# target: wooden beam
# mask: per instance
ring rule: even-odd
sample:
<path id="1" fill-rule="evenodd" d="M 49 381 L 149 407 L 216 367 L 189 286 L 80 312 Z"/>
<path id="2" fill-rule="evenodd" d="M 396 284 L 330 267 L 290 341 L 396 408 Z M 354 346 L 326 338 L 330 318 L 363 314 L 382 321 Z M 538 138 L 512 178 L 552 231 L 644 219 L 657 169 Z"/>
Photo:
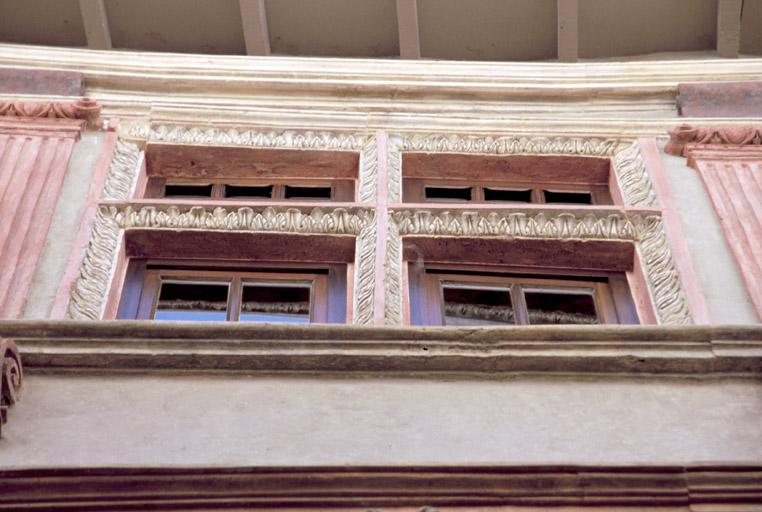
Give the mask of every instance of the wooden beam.
<path id="1" fill-rule="evenodd" d="M 271 52 L 266 12 L 265 0 L 239 0 L 240 10 L 247 53 L 249 55 L 270 55 Z"/>
<path id="2" fill-rule="evenodd" d="M 405 59 L 417 59 L 421 58 L 417 6 L 417 0 L 396 0 L 398 30 L 399 38 L 400 56 Z"/>
<path id="3" fill-rule="evenodd" d="M 731 58 L 737 58 L 739 53 L 740 45 L 740 39 L 741 17 L 743 0 L 719 0 L 717 18 L 717 52 L 720 57 Z"/>
<path id="4" fill-rule="evenodd" d="M 578 0 L 558 0 L 557 5 L 557 42 L 558 60 L 562 62 L 576 62 L 578 59 Z"/>
<path id="5" fill-rule="evenodd" d="M 80 9 L 87 40 L 88 47 L 92 49 L 108 50 L 112 48 L 111 36 L 105 7 L 104 0 L 79 0 Z"/>

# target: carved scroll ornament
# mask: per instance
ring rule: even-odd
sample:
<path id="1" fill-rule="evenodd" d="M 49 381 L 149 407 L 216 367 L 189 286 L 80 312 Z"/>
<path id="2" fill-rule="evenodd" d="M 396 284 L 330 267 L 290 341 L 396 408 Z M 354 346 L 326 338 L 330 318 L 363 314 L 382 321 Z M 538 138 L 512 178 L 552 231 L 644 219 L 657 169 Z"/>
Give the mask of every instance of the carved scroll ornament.
<path id="1" fill-rule="evenodd" d="M 96 101 L 88 98 L 82 98 L 74 102 L 38 102 L 16 101 L 0 101 L 0 116 L 24 117 L 39 118 L 63 119 L 74 119 L 86 120 L 89 124 L 93 124 L 100 115 L 101 107 Z"/>
<path id="2" fill-rule="evenodd" d="M 665 152 L 678 156 L 685 156 L 686 147 L 691 144 L 726 145 L 740 146 L 751 145 L 762 146 L 762 126 L 735 126 L 713 127 L 696 127 L 685 123 L 669 130 L 670 139 L 665 147 Z"/>
<path id="3" fill-rule="evenodd" d="M 0 437 L 2 434 L 2 425 L 7 422 L 8 408 L 14 405 L 21 397 L 23 374 L 21 359 L 16 346 L 13 341 L 6 339 L 0 339 Z"/>

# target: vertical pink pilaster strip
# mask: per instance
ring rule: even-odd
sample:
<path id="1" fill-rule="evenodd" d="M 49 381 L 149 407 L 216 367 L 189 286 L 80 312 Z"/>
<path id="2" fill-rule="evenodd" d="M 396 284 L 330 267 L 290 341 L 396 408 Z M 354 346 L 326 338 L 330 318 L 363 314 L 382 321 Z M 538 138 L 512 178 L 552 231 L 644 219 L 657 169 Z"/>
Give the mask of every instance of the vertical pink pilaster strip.
<path id="1" fill-rule="evenodd" d="M 676 208 L 675 202 L 669 187 L 656 143 L 655 139 L 640 139 L 639 141 L 646 168 L 660 203 L 664 227 L 686 295 L 691 311 L 694 323 L 699 324 L 711 324 L 708 307 L 695 270 Z"/>
<path id="2" fill-rule="evenodd" d="M 81 123 L 62 121 L 47 133 L 33 133 L 34 124 L 24 123 L 16 127 L 4 125 L 8 133 L 0 134 L 0 216 L 4 221 L 0 225 L 0 318 L 16 318 L 20 316 L 42 251 L 74 143 L 80 134 Z"/>
<path id="3" fill-rule="evenodd" d="M 743 153 L 725 153 L 717 151 L 698 151 L 690 153 L 691 162 L 700 175 L 718 215 L 727 241 L 741 270 L 741 275 L 745 283 L 758 317 L 762 321 L 762 150 L 754 150 Z"/>
<path id="4" fill-rule="evenodd" d="M 388 137 L 386 131 L 378 131 L 376 135 L 378 160 L 377 181 L 377 201 L 376 208 L 377 228 L 376 261 L 375 265 L 376 271 L 374 287 L 374 324 L 379 325 L 385 325 L 385 306 L 386 300 L 385 287 L 387 243 L 388 235 Z"/>

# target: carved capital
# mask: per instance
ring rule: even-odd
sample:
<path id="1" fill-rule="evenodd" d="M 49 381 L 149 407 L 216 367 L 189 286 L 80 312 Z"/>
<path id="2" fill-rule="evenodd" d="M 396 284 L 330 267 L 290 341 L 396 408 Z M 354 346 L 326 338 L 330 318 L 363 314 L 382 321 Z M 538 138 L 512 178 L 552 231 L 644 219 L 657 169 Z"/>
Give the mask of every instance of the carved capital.
<path id="1" fill-rule="evenodd" d="M 7 422 L 7 412 L 9 407 L 13 405 L 20 399 L 22 387 L 22 381 L 23 373 L 20 355 L 14 342 L 8 339 L 0 339 L 0 437 L 2 434 L 2 425 Z"/>
<path id="2" fill-rule="evenodd" d="M 699 127 L 686 124 L 682 124 L 669 130 L 670 139 L 665 147 L 665 152 L 678 156 L 687 156 L 687 151 L 692 144 L 742 146 L 753 145 L 762 146 L 762 126 L 736 126 L 714 127 Z"/>
<path id="3" fill-rule="evenodd" d="M 86 121 L 88 125 L 95 125 L 100 114 L 101 107 L 96 101 L 85 97 L 73 102 L 36 102 L 14 101 L 0 101 L 0 116 L 37 118 L 60 119 L 82 120 Z"/>

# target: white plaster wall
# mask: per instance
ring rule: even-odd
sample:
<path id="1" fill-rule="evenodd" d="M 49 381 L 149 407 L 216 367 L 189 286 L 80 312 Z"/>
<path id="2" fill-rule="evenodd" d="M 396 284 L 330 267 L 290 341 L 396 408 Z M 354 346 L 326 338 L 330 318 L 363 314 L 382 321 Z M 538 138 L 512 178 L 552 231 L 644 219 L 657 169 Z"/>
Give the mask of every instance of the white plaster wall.
<path id="1" fill-rule="evenodd" d="M 48 318 L 52 306 L 75 240 L 87 199 L 97 161 L 101 154 L 105 139 L 105 132 L 84 132 L 74 147 L 56 206 L 48 234 L 24 311 L 24 318 Z"/>
<path id="2" fill-rule="evenodd" d="M 617 379 L 519 377 L 509 380 L 468 380 L 223 376 L 69 376 L 28 374 L 24 399 L 12 409 L 0 443 L 0 467 L 150 465 L 257 465 L 432 464 L 536 464 L 559 463 L 592 464 L 679 464 L 717 462 L 758 463 L 762 458 L 762 382 L 751 380 L 681 380 L 646 377 L 638 379 Z"/>
<path id="3" fill-rule="evenodd" d="M 711 321 L 715 324 L 758 324 L 757 317 L 734 257 L 726 241 L 716 212 L 697 172 L 689 166 L 685 158 L 664 154 L 662 143 L 660 155 L 670 189 L 673 196 L 695 270 L 705 297 Z"/>

